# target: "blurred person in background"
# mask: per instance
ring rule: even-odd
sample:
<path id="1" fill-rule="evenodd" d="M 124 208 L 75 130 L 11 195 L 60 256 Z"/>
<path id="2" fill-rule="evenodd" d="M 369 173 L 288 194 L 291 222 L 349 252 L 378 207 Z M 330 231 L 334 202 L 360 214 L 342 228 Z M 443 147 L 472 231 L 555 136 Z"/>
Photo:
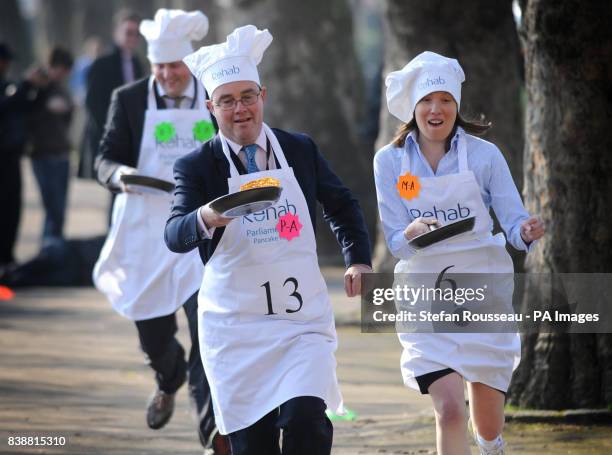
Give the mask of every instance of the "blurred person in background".
<path id="1" fill-rule="evenodd" d="M 85 101 L 87 116 L 84 134 L 81 146 L 78 176 L 82 178 L 95 179 L 94 162 L 102 135 L 109 106 L 112 92 L 116 88 L 139 79 L 144 75 L 143 66 L 134 53 L 140 42 L 138 29 L 141 18 L 133 12 L 126 10 L 121 10 L 113 17 L 114 30 L 113 34 L 114 44 L 111 52 L 96 59 L 89 70 L 87 77 L 87 91 Z"/>
<path id="2" fill-rule="evenodd" d="M 70 149 L 69 130 L 72 118 L 73 102 L 66 86 L 73 63 L 73 58 L 69 51 L 56 46 L 50 52 L 47 67 L 43 70 L 48 80 L 46 86 L 39 90 L 27 119 L 28 137 L 31 147 L 30 154 L 33 173 L 38 185 L 45 212 L 45 217 L 42 238 L 42 248 L 54 242 L 63 240 L 63 230 L 65 218 L 69 173 L 69 161 Z"/>
<path id="3" fill-rule="evenodd" d="M 26 140 L 26 131 L 24 114 L 32 107 L 32 103 L 36 99 L 38 88 L 43 87 L 47 82 L 46 76 L 38 69 L 30 71 L 25 80 L 18 82 L 8 80 L 7 75 L 14 56 L 7 44 L 0 43 L 0 207 L 2 207 L 2 215 L 0 223 L 0 275 L 2 275 L 15 265 L 14 248 L 16 242 L 22 202 L 21 197 L 21 190 L 22 184 L 20 162 Z"/>
<path id="4" fill-rule="evenodd" d="M 75 102 L 80 106 L 84 104 L 87 90 L 87 77 L 90 69 L 95 59 L 101 55 L 102 49 L 102 42 L 98 36 L 90 36 L 85 41 L 83 45 L 83 53 L 76 58 L 74 64 L 69 83 Z"/>
<path id="5" fill-rule="evenodd" d="M 96 163 L 98 182 L 117 195 L 113 204 L 112 225 L 94 272 L 94 284 L 108 299 L 118 313 L 134 322 L 139 336 L 141 347 L 155 375 L 157 386 L 148 404 L 146 418 L 149 427 L 156 430 L 165 426 L 173 414 L 176 393 L 187 379 L 189 386 L 189 395 L 196 413 L 199 439 L 209 454 L 229 454 L 229 445 L 216 429 L 208 381 L 204 372 L 198 344 L 197 297 L 203 267 L 196 255 L 179 255 L 169 252 L 164 245 L 163 232 L 171 201 L 171 194 L 162 192 L 152 193 L 150 188 L 136 187 L 121 181 L 125 174 L 136 174 L 173 182 L 172 169 L 175 161 L 215 135 L 215 126 L 206 106 L 206 94 L 204 88 L 190 72 L 182 58 L 194 51 L 190 41 L 203 39 L 208 30 L 208 20 L 202 12 L 160 9 L 153 20 L 143 20 L 139 29 L 149 44 L 147 54 L 153 75 L 116 90 L 113 94 L 107 122 Z M 175 336 L 177 331 L 176 312 L 182 307 L 186 313 L 191 338 L 191 348 L 186 362 L 184 349 Z"/>

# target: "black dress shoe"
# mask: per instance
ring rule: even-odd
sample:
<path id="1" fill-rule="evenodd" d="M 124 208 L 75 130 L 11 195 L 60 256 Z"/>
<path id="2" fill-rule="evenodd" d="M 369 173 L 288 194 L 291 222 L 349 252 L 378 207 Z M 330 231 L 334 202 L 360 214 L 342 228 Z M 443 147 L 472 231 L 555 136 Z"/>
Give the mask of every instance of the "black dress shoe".
<path id="1" fill-rule="evenodd" d="M 152 429 L 159 429 L 166 425 L 166 424 L 170 419 L 174 410 L 175 398 L 175 394 L 169 394 L 157 389 L 156 391 L 149 401 L 147 408 L 147 424 Z"/>
<path id="2" fill-rule="evenodd" d="M 212 447 L 215 455 L 231 455 L 231 449 L 229 439 L 228 437 L 217 433 L 213 438 L 212 443 Z"/>
<path id="3" fill-rule="evenodd" d="M 210 446 L 204 450 L 204 455 L 231 455 L 231 448 L 229 438 L 218 433 L 215 428 L 215 433 L 212 439 Z"/>

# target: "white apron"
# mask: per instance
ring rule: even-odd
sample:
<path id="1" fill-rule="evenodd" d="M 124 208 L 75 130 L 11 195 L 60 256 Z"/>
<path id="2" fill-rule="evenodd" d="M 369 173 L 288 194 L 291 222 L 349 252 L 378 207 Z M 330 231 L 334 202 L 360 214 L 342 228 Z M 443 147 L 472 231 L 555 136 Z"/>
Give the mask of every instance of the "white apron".
<path id="1" fill-rule="evenodd" d="M 196 251 L 185 254 L 172 253 L 167 249 L 163 238 L 165 225 L 170 209 L 172 195 L 160 192 L 146 194 L 121 193 L 116 196 L 113 208 L 111 228 L 94 269 L 93 276 L 95 287 L 106 295 L 115 310 L 126 318 L 137 321 L 173 314 L 197 290 L 204 268 Z M 173 166 L 176 159 L 200 146 L 202 142 L 196 138 L 194 127 L 198 126 L 208 131 L 212 126 L 209 112 L 204 108 L 205 98 L 203 87 L 198 86 L 197 93 L 196 109 L 157 109 L 152 76 L 149 82 L 148 106 L 146 111 L 140 152 L 137 167 L 138 174 L 154 177 L 173 182 Z M 169 124 L 174 130 L 174 134 L 169 133 Z M 196 137 L 203 139 L 201 132 Z"/>
<path id="2" fill-rule="evenodd" d="M 232 161 L 227 143 L 220 133 L 224 153 L 230 165 L 229 193 L 237 192 L 242 184 L 262 177 L 272 177 L 280 180 L 283 190 L 278 204 L 266 210 L 235 219 L 228 225 L 212 256 L 206 264 L 198 298 L 199 311 L 200 349 L 206 373 L 209 380 L 216 421 L 220 434 L 228 434 L 250 426 L 272 410 L 292 398 L 300 396 L 314 396 L 322 398 L 333 412 L 342 412 L 342 400 L 337 382 L 335 353 L 337 342 L 333 315 L 325 282 L 319 270 L 314 232 L 305 198 L 273 132 L 264 124 L 264 129 L 273 151 L 280 165 L 279 169 L 240 175 Z M 291 236 L 279 236 L 276 225 Z"/>
<path id="3" fill-rule="evenodd" d="M 410 274 L 431 274 L 431 282 L 426 285 L 433 289 L 437 277 L 446 267 L 453 266 L 448 273 L 468 273 L 503 274 L 488 291 L 489 297 L 495 297 L 508 311 L 512 312 L 513 274 L 513 264 L 505 248 L 505 236 L 501 233 L 494 236 L 489 231 L 490 215 L 482 199 L 479 187 L 472 171 L 468 169 L 465 133 L 460 131 L 458 146 L 459 173 L 439 177 L 419 178 L 421 188 L 418 196 L 410 201 L 402 200 L 408 209 L 417 209 L 421 212 L 433 212 L 445 224 L 441 216 L 443 210 L 449 222 L 472 216 L 476 217 L 474 230 L 418 251 L 407 260 L 402 260 L 395 266 L 395 274 L 406 274 L 399 279 L 410 280 Z M 415 377 L 446 368 L 452 368 L 470 382 L 480 382 L 502 391 L 507 391 L 513 371 L 520 363 L 520 338 L 518 333 L 397 333 L 403 348 L 401 367 L 404 384 L 419 391 Z M 402 157 L 401 175 L 410 170 L 407 152 Z"/>

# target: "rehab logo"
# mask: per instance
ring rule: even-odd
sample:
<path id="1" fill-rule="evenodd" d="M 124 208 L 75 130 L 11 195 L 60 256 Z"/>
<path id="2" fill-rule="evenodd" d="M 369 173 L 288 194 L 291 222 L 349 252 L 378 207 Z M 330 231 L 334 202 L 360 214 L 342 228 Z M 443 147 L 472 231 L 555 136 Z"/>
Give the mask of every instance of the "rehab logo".
<path id="1" fill-rule="evenodd" d="M 418 83 L 417 86 L 419 90 L 424 90 L 430 87 L 434 86 L 438 86 L 445 85 L 446 83 L 445 79 L 441 76 L 437 76 L 439 77 L 426 78 L 425 80 Z"/>
<path id="2" fill-rule="evenodd" d="M 434 205 L 430 208 L 410 208 L 409 211 L 411 216 L 415 219 L 421 217 L 432 217 L 445 222 L 468 218 L 471 214 L 471 211 L 469 207 L 461 206 L 459 201 L 456 205 L 446 208 L 439 208 Z"/>
<path id="3" fill-rule="evenodd" d="M 230 66 L 232 67 L 221 68 L 218 70 L 211 73 L 211 76 L 212 80 L 216 80 L 235 75 L 239 75 L 240 73 L 240 68 L 235 65 Z"/>
<path id="4" fill-rule="evenodd" d="M 284 202 L 280 202 L 275 205 L 263 210 L 242 216 L 242 223 L 243 225 L 251 223 L 266 222 L 273 220 L 277 220 L 287 214 L 297 215 L 296 205 L 291 204 L 286 198 Z"/>

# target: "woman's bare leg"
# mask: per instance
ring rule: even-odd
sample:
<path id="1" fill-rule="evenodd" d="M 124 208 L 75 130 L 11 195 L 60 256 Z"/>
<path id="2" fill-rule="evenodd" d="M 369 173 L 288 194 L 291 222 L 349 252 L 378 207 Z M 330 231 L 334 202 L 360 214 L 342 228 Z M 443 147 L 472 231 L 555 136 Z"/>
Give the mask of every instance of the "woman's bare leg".
<path id="1" fill-rule="evenodd" d="M 463 378 L 458 373 L 452 373 L 442 377 L 431 384 L 428 391 L 432 399 L 435 413 L 436 423 L 437 449 L 439 455 L 468 455 L 471 453 L 469 447 L 466 428 L 467 416 L 465 403 Z"/>

